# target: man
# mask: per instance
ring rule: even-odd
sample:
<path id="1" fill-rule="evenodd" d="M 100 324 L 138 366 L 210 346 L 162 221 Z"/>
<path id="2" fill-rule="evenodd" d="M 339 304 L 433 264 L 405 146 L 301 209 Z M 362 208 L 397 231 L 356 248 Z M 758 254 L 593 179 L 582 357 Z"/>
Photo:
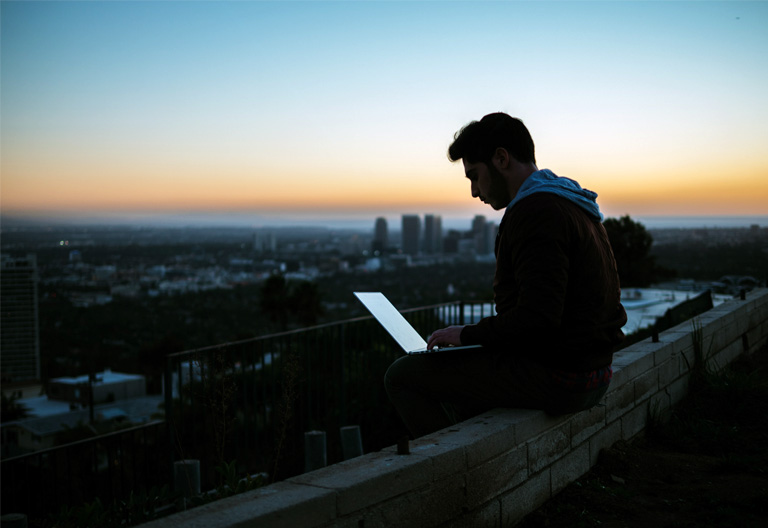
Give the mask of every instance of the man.
<path id="1" fill-rule="evenodd" d="M 450 426 L 456 418 L 463 419 L 496 406 L 541 409 L 553 414 L 565 414 L 591 408 L 603 397 L 610 381 L 613 348 L 625 337 L 621 330 L 627 316 L 620 302 L 620 286 L 615 261 L 594 192 L 581 188 L 577 182 L 536 167 L 533 140 L 521 120 L 496 112 L 464 127 L 456 134 L 447 154 L 451 162 L 462 160 L 472 195 L 497 210 L 505 209 L 496 241 L 496 269 L 493 284 L 496 314 L 471 325 L 449 327 L 435 331 L 428 340 L 429 349 L 436 346 L 481 344 L 478 350 L 404 356 L 390 366 L 384 380 L 390 398 L 414 438 Z M 452 409 L 459 415 L 451 417 L 447 410 Z"/>

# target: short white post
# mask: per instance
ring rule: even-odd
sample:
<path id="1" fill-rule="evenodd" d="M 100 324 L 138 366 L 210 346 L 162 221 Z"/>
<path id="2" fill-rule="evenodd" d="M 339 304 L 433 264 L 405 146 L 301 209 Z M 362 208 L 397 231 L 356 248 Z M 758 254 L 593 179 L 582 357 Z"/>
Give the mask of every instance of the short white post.
<path id="1" fill-rule="evenodd" d="M 326 433 L 323 431 L 310 431 L 305 433 L 305 472 L 307 472 L 327 466 L 326 441 Z"/>
<path id="2" fill-rule="evenodd" d="M 179 502 L 183 505 L 181 509 L 186 509 L 186 505 L 189 499 L 201 494 L 200 460 L 194 459 L 185 459 L 174 462 L 174 490 L 182 495 Z"/>
<path id="3" fill-rule="evenodd" d="M 363 451 L 360 428 L 359 425 L 340 427 L 340 434 L 342 447 L 342 451 L 344 460 L 348 460 L 362 455 Z"/>

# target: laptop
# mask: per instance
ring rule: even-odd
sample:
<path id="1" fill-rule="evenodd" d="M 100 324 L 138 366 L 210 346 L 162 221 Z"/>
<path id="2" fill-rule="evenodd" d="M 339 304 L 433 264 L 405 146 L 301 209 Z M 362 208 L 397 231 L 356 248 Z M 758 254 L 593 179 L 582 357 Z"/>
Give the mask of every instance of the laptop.
<path id="1" fill-rule="evenodd" d="M 483 348 L 481 345 L 451 346 L 437 347 L 427 350 L 427 343 L 385 296 L 379 292 L 354 292 L 354 294 L 403 349 L 408 354 L 422 354 Z"/>

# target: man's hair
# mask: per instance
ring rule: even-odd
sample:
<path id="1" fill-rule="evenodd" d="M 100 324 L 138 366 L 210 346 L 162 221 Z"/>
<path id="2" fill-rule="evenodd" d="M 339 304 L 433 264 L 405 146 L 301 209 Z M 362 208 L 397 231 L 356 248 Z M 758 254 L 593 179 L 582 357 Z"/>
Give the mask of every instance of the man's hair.
<path id="1" fill-rule="evenodd" d="M 528 130 L 521 120 L 500 112 L 486 115 L 479 121 L 473 121 L 465 126 L 454 135 L 454 140 L 448 150 L 448 158 L 454 162 L 463 158 L 472 163 L 482 162 L 489 164 L 497 148 L 501 147 L 507 150 L 511 156 L 521 163 L 535 163 L 534 143 Z"/>

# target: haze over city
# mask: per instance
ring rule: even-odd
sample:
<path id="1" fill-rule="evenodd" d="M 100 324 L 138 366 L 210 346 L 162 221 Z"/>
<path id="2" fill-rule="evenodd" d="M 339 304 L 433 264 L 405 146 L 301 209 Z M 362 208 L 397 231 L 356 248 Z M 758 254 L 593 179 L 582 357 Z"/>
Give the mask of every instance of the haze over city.
<path id="1" fill-rule="evenodd" d="M 768 2 L 55 2 L 1 2 L 2 213 L 8 217 L 57 220 L 231 222 L 257 225 L 270 222 L 363 221 L 371 225 L 374 217 L 428 212 L 451 218 L 499 215 L 472 198 L 461 165 L 449 163 L 445 153 L 456 129 L 492 111 L 504 111 L 523 119 L 536 141 L 538 166 L 575 179 L 597 193 L 605 216 L 660 217 L 757 217 L 768 226 L 768 67 Z"/>

